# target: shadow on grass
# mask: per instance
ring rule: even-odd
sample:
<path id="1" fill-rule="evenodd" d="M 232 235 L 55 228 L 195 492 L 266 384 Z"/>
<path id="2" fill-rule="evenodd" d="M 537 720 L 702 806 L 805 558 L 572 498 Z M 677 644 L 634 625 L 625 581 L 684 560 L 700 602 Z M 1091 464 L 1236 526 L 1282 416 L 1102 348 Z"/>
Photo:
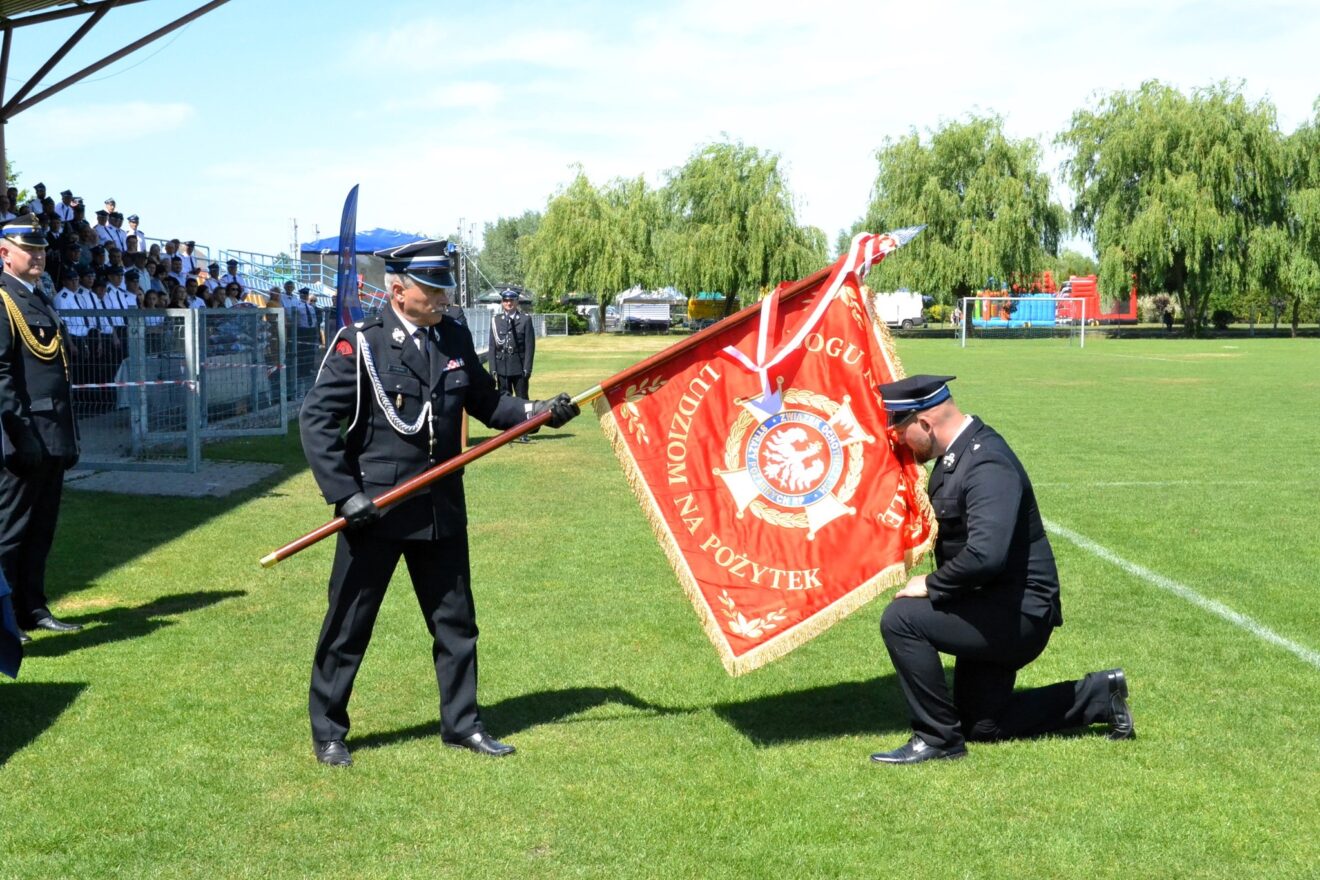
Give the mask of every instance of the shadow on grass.
<path id="1" fill-rule="evenodd" d="M 57 617 L 64 618 L 57 604 L 61 597 L 74 594 L 103 575 L 255 499 L 269 495 L 277 484 L 306 468 L 295 423 L 287 436 L 250 438 L 207 446 L 206 458 L 268 463 L 282 466 L 274 475 L 223 497 L 190 497 L 134 495 L 65 489 L 62 496 L 60 515 L 47 573 L 46 590 Z M 143 473 L 142 480 L 169 480 L 169 474 Z M 269 547 L 250 548 L 254 560 Z"/>
<path id="2" fill-rule="evenodd" d="M 80 682 L 58 683 L 32 683 L 17 681 L 0 685 L 0 767 L 4 766 L 12 756 L 31 743 L 53 724 L 88 685 Z"/>
<path id="3" fill-rule="evenodd" d="M 173 623 L 169 618 L 209 607 L 224 600 L 247 595 L 245 591 L 197 591 L 160 597 L 142 605 L 107 609 L 79 616 L 67 616 L 62 619 L 87 626 L 82 632 L 54 635 L 34 634 L 34 641 L 25 648 L 25 657 L 60 657 L 76 651 L 145 636 Z"/>
<path id="4" fill-rule="evenodd" d="M 564 722 L 572 716 L 608 704 L 612 704 L 654 715 L 687 714 L 700 710 L 666 707 L 648 702 L 623 689 L 615 687 L 576 687 L 530 693 L 512 697 L 482 708 L 483 722 L 495 737 L 500 738 L 513 735 L 539 725 Z M 369 734 L 352 740 L 354 750 L 377 748 L 421 738 L 439 737 L 441 732 L 439 719 L 394 731 Z"/>
<path id="5" fill-rule="evenodd" d="M 743 702 L 718 704 L 711 707 L 713 711 L 755 745 L 767 747 L 786 743 L 837 738 L 841 736 L 902 733 L 911 733 L 906 707 L 895 676 L 891 674 L 866 681 L 846 682 L 803 690 L 775 694 Z"/>

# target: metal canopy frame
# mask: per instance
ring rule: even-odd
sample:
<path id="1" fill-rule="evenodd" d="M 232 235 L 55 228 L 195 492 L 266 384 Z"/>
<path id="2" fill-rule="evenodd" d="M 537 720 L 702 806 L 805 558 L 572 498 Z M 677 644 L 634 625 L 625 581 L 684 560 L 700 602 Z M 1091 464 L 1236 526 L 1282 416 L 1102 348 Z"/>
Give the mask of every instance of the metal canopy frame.
<path id="1" fill-rule="evenodd" d="M 36 93 L 30 94 L 65 56 L 114 8 L 140 3 L 145 0 L 0 0 L 0 29 L 3 43 L 0 47 L 0 168 L 6 168 L 5 126 L 11 118 L 130 54 L 225 4 L 229 0 L 213 0 Z M 11 48 L 15 30 L 21 27 L 45 23 L 75 16 L 87 16 L 85 20 L 75 31 L 19 89 L 6 99 L 5 94 Z"/>

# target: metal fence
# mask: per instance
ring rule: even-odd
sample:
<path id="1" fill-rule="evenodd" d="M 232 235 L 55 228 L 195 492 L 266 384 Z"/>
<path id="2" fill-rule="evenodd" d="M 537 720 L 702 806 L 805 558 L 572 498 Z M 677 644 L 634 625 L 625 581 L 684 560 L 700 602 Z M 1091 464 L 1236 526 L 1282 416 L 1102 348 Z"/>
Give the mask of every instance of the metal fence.
<path id="1" fill-rule="evenodd" d="M 287 341 L 283 311 L 278 309 L 228 309 L 112 310 L 66 310 L 61 314 L 68 327 L 68 350 L 74 409 L 82 452 L 79 468 L 133 470 L 196 470 L 200 463 L 202 441 L 257 434 L 285 434 L 289 413 Z"/>
<path id="2" fill-rule="evenodd" d="M 228 309 L 108 310 L 65 310 L 74 409 L 82 451 L 79 468 L 103 470 L 197 471 L 205 442 L 254 435 L 282 435 L 317 374 L 328 342 L 335 334 L 333 311 L 317 311 L 318 326 L 302 326 L 304 315 L 279 308 L 240 307 Z M 463 310 L 477 352 L 484 356 L 488 346 L 492 311 L 482 306 Z M 560 315 L 532 315 L 536 335 L 567 333 L 567 322 L 555 323 Z"/>

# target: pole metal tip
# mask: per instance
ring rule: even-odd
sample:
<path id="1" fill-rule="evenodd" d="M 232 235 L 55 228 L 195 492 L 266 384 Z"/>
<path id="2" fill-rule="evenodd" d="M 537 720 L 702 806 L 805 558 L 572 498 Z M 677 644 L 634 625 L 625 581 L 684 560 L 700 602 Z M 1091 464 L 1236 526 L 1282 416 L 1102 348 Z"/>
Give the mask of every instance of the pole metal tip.
<path id="1" fill-rule="evenodd" d="M 277 553 L 273 552 L 260 559 L 260 566 L 264 568 L 269 568 L 276 564 L 279 560 L 277 557 Z"/>

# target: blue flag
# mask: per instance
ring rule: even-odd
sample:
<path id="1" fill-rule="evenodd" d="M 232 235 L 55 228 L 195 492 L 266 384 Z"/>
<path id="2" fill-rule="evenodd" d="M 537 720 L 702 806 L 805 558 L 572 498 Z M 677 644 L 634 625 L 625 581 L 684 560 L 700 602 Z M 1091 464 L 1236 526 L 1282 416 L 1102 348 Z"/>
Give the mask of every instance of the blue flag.
<path id="1" fill-rule="evenodd" d="M 358 278 L 356 254 L 356 216 L 358 185 L 354 185 L 348 196 L 342 213 L 339 243 L 337 268 L 336 329 L 363 320 L 363 312 L 358 292 Z"/>
<path id="2" fill-rule="evenodd" d="M 2 573 L 0 573 L 0 672 L 13 678 L 17 677 L 23 654 L 19 633 L 12 605 L 10 588 Z"/>

